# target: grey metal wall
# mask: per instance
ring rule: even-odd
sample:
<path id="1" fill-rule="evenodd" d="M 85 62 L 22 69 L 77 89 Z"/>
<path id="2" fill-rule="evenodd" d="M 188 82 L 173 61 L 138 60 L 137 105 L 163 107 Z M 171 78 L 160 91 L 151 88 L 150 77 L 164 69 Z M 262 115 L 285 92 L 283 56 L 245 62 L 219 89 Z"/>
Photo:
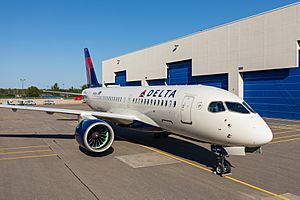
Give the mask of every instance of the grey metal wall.
<path id="1" fill-rule="evenodd" d="M 250 71 L 277 69 L 294 67 L 298 66 L 298 59 L 297 40 L 300 40 L 300 3 L 296 3 L 285 7 L 234 22 L 174 40 L 161 44 L 103 61 L 103 75 L 102 80 L 109 83 L 114 82 L 115 76 L 115 72 L 126 70 L 127 74 L 127 81 L 134 81 L 141 80 L 143 85 L 147 84 L 147 80 L 163 79 L 167 79 L 167 63 L 191 59 L 192 61 L 192 76 L 219 74 L 228 74 L 228 90 L 243 97 L 243 81 L 239 73 Z"/>

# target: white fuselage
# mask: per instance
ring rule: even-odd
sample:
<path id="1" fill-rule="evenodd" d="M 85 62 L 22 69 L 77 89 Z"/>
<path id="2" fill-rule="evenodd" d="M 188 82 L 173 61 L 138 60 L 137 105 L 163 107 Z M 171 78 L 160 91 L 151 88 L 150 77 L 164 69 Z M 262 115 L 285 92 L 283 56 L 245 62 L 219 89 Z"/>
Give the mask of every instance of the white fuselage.
<path id="1" fill-rule="evenodd" d="M 114 87 L 90 88 L 83 91 L 88 105 L 94 110 L 115 113 L 137 115 L 150 125 L 158 127 L 164 130 L 200 140 L 214 144 L 229 146 L 245 146 L 249 147 L 260 146 L 271 141 L 273 137 L 271 130 L 264 121 L 258 114 L 247 109 L 250 112 L 244 113 L 230 111 L 224 102 L 233 102 L 242 104 L 243 100 L 237 96 L 227 91 L 213 87 L 197 85 L 191 86 L 155 86 L 143 87 L 139 86 L 133 87 Z M 208 108 L 212 102 L 222 102 L 226 109 L 219 112 L 212 112 Z"/>

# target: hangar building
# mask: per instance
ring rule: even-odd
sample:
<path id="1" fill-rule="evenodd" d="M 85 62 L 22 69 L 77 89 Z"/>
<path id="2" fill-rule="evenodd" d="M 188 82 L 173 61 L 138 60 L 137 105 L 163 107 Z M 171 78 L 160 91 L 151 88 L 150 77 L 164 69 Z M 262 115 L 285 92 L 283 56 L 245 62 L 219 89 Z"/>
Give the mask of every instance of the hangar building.
<path id="1" fill-rule="evenodd" d="M 300 43 L 300 2 L 287 6 L 206 30 L 150 47 L 103 61 L 102 66 L 102 83 L 106 85 L 114 84 L 122 86 L 153 85 L 172 85 L 203 84 L 218 87 L 234 93 L 245 99 L 257 112 L 266 117 L 293 119 L 300 120 L 300 71 L 299 67 Z"/>

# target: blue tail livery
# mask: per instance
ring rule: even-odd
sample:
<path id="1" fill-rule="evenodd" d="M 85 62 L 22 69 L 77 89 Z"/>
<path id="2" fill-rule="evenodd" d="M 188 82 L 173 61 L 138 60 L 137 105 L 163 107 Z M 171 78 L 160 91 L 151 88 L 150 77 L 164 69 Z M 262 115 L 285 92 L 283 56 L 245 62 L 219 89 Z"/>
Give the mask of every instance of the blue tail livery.
<path id="1" fill-rule="evenodd" d="M 88 48 L 86 48 L 84 49 L 85 61 L 86 67 L 87 79 L 87 83 L 90 88 L 96 87 L 100 87 L 100 85 L 97 79 L 95 71 L 93 65 L 92 60 L 90 56 Z"/>

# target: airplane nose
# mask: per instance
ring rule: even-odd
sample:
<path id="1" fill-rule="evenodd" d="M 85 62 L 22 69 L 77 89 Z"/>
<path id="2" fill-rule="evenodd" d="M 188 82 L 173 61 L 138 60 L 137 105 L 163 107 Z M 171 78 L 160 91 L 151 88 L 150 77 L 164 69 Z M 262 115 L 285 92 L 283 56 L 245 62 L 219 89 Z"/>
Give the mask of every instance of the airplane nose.
<path id="1" fill-rule="evenodd" d="M 259 146 L 266 144 L 272 141 L 273 137 L 273 134 L 270 128 L 265 124 L 265 126 L 263 126 L 256 128 L 255 133 L 256 134 L 253 134 L 254 138 L 253 136 L 253 141 L 254 145 Z"/>

